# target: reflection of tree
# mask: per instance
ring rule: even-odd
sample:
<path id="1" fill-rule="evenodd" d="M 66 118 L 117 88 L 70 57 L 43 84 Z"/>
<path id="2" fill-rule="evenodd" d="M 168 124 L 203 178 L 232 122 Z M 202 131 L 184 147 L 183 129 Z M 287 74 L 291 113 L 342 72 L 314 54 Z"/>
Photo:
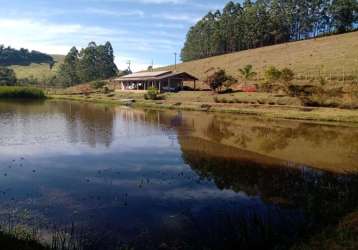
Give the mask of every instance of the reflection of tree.
<path id="1" fill-rule="evenodd" d="M 260 127 L 256 126 L 251 128 L 251 131 L 259 137 L 264 139 L 264 140 L 260 148 L 269 153 L 276 150 L 281 150 L 285 148 L 289 145 L 291 140 L 302 138 L 309 142 L 313 143 L 315 146 L 319 147 L 330 141 L 337 139 L 338 135 L 337 131 L 329 130 L 325 129 L 326 126 L 319 125 L 315 124 L 311 124 L 299 123 L 297 127 L 279 127 L 275 126 L 271 127 Z"/>
<path id="2" fill-rule="evenodd" d="M 303 209 L 306 213 L 306 215 L 324 223 L 334 220 L 345 213 L 350 211 L 358 206 L 358 174 L 346 175 L 338 175 L 326 172 L 319 171 L 315 171 L 309 168 L 285 168 L 283 163 L 275 162 L 268 159 L 258 157 L 251 159 L 244 157 L 242 152 L 236 150 L 236 154 L 234 148 L 207 141 L 200 141 L 201 147 L 190 147 L 190 138 L 179 138 L 183 154 L 183 157 L 187 164 L 203 178 L 211 180 L 221 189 L 230 189 L 236 192 L 242 191 L 253 196 L 260 195 L 265 202 L 285 204 Z M 221 152 L 233 152 L 230 154 L 225 154 L 221 157 Z"/>
<path id="3" fill-rule="evenodd" d="M 234 134 L 233 132 L 229 130 L 229 128 L 228 124 L 223 123 L 218 117 L 214 116 L 211 123 L 208 126 L 206 131 L 205 131 L 207 136 L 211 138 L 212 140 L 216 142 L 220 142 L 224 139 L 234 136 Z"/>
<path id="4" fill-rule="evenodd" d="M 65 117 L 68 122 L 68 131 L 73 142 L 84 141 L 92 146 L 94 146 L 99 143 L 109 147 L 113 140 L 113 125 L 115 117 L 115 112 L 113 108 L 105 106 L 97 106 L 92 104 L 88 104 L 72 102 L 62 102 L 56 104 L 63 113 Z"/>

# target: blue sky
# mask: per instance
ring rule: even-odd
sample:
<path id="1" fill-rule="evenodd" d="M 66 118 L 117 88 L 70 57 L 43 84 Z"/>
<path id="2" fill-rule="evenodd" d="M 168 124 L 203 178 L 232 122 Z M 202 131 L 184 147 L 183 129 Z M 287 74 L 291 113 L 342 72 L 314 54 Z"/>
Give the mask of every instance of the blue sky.
<path id="1" fill-rule="evenodd" d="M 74 45 L 80 48 L 86 46 L 91 40 L 101 44 L 108 40 L 112 42 L 115 52 L 117 65 L 121 68 L 126 68 L 126 61 L 131 60 L 134 71 L 146 68 L 153 60 L 155 66 L 172 64 L 174 60 L 174 52 L 180 53 L 187 31 L 193 24 L 210 10 L 221 9 L 228 0 L 56 0 L 0 0 L 0 44 L 17 48 L 23 47 L 53 54 L 65 54 Z"/>

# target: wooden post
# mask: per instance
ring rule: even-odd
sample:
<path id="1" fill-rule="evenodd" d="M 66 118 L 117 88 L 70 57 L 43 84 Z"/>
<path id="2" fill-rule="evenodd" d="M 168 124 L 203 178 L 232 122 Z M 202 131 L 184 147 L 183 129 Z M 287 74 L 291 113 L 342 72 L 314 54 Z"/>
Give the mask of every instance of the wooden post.
<path id="1" fill-rule="evenodd" d="M 343 67 L 343 83 L 345 83 L 345 67 Z"/>
<path id="2" fill-rule="evenodd" d="M 194 80 L 194 90 L 196 90 L 196 80 Z"/>
<path id="3" fill-rule="evenodd" d="M 158 88 L 160 94 L 161 92 L 161 81 L 159 81 L 159 87 Z"/>

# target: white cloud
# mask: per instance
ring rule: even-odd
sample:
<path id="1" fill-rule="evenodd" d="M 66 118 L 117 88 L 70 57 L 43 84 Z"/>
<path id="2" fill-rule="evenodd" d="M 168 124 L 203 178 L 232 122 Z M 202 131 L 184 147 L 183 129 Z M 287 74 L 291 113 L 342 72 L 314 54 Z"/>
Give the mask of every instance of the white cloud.
<path id="1" fill-rule="evenodd" d="M 95 14 L 107 16 L 121 17 L 128 16 L 137 16 L 142 17 L 144 16 L 144 12 L 140 10 L 119 11 L 114 11 L 106 9 L 90 8 L 88 8 L 84 10 L 84 13 L 91 14 Z"/>
<path id="2" fill-rule="evenodd" d="M 191 2 L 191 0 L 90 0 L 93 2 L 125 2 L 136 3 L 153 4 L 185 4 L 189 2 Z"/>
<path id="3" fill-rule="evenodd" d="M 185 13 L 171 13 L 173 14 L 165 13 L 160 13 L 162 14 L 157 14 L 153 15 L 153 17 L 167 20 L 174 21 L 182 21 L 190 23 L 194 23 L 200 20 L 201 17 L 187 14 Z"/>
<path id="4" fill-rule="evenodd" d="M 139 58 L 135 58 L 128 56 L 119 56 L 121 57 L 116 57 L 115 62 L 118 68 L 122 70 L 127 69 L 128 65 L 127 62 L 130 61 L 131 61 L 131 70 L 134 72 L 145 70 L 150 66 L 152 62 L 149 59 L 147 63 L 145 60 Z M 155 68 L 164 66 L 165 65 L 157 64 L 154 61 L 154 66 Z"/>
<path id="5" fill-rule="evenodd" d="M 30 49 L 37 50 L 53 54 L 65 54 L 73 45 L 82 46 L 86 45 L 89 41 L 109 37 L 116 35 L 123 34 L 123 32 L 102 27 L 96 26 L 85 26 L 78 24 L 56 24 L 41 20 L 23 19 L 8 19 L 0 18 L 0 31 L 1 43 L 17 48 L 24 47 Z"/>

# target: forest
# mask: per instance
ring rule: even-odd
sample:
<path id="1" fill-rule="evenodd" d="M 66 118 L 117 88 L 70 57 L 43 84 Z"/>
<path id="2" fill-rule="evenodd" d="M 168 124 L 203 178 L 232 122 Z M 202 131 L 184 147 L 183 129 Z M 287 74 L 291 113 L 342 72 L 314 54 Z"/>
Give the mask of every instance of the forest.
<path id="1" fill-rule="evenodd" d="M 218 10 L 214 12 L 210 12 L 193 26 L 188 32 L 184 46 L 181 52 L 181 58 L 183 62 L 229 53 L 271 45 L 329 35 L 339 33 L 344 33 L 357 29 L 358 15 L 358 2 L 353 0 L 257 0 L 257 1 L 245 0 L 242 4 L 229 1 L 222 11 Z"/>
<path id="2" fill-rule="evenodd" d="M 90 42 L 87 47 L 82 49 L 79 52 L 76 47 L 73 47 L 66 56 L 63 63 L 60 68 L 56 76 L 52 81 L 56 83 L 60 83 L 64 87 L 72 86 L 80 83 L 93 81 L 98 80 L 107 79 L 116 75 L 118 71 L 117 67 L 114 62 L 114 55 L 112 46 L 110 42 L 106 42 L 104 45 L 98 45 L 94 42 Z"/>
<path id="3" fill-rule="evenodd" d="M 30 51 L 26 49 L 22 48 L 19 50 L 9 47 L 4 47 L 4 45 L 0 45 L 0 66 L 21 65 L 22 65 L 26 66 L 31 64 L 32 63 L 48 63 L 50 66 L 54 64 L 54 62 L 53 58 L 49 55 L 36 51 Z"/>

